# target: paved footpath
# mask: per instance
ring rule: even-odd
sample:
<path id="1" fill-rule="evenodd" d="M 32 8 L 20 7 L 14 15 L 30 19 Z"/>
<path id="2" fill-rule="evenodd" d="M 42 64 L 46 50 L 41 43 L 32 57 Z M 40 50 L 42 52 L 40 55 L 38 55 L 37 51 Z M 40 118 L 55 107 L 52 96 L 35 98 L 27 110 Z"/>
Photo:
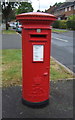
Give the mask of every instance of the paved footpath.
<path id="1" fill-rule="evenodd" d="M 73 117 L 73 81 L 71 80 L 66 80 L 61 81 L 53 82 L 51 80 L 51 96 L 49 105 L 42 108 L 35 108 L 27 107 L 27 106 L 22 104 L 21 101 L 21 86 L 15 86 L 11 87 L 3 88 L 2 95 L 3 99 L 2 100 L 3 102 L 2 103 L 3 109 L 2 107 L 3 118 L 68 118 L 68 119 L 69 120 L 69 118 L 74 118 Z"/>

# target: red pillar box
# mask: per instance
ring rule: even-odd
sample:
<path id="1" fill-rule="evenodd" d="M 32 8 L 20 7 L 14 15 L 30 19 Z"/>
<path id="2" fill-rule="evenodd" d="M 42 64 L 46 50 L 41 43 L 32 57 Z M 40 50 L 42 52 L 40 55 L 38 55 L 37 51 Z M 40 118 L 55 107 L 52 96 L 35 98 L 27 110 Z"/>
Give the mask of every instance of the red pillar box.
<path id="1" fill-rule="evenodd" d="M 50 26 L 52 22 L 56 19 L 55 16 L 54 16 L 50 14 L 35 12 L 37 13 L 31 12 L 30 13 L 26 13 L 22 14 L 16 16 L 16 19 L 20 21 L 21 24 L 22 22 L 22 75 L 23 79 L 22 92 L 23 103 L 30 105 L 34 105 L 32 106 L 38 105 L 42 105 L 46 103 L 48 103 L 49 99 L 50 87 L 50 57 L 51 39 L 51 26 Z"/>

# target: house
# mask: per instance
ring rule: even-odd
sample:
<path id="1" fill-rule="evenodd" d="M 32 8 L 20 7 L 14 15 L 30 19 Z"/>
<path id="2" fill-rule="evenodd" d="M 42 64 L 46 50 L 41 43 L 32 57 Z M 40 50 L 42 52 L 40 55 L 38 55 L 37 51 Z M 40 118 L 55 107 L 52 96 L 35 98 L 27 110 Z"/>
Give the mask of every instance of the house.
<path id="1" fill-rule="evenodd" d="M 56 6 L 55 5 L 53 6 L 49 6 L 51 7 L 47 10 L 44 11 L 51 14 L 54 14 Z"/>
<path id="2" fill-rule="evenodd" d="M 53 14 L 54 15 L 56 10 L 58 9 L 60 5 L 57 6 L 55 5 L 51 6 L 49 6 L 51 7 L 47 10 L 44 11 L 48 13 L 50 14 Z M 62 4 L 62 3 L 61 2 L 61 4 Z"/>
<path id="3" fill-rule="evenodd" d="M 56 16 L 58 20 L 66 20 L 70 15 L 74 15 L 75 13 L 75 1 L 73 2 L 65 2 L 62 4 L 56 7 L 57 6 L 53 6 L 51 7 L 47 10 L 45 11 Z"/>
<path id="4" fill-rule="evenodd" d="M 54 13 L 55 16 L 60 20 L 66 19 L 65 20 L 70 16 L 75 14 L 75 2 L 64 2 L 59 8 L 58 7 Z"/>
<path id="5" fill-rule="evenodd" d="M 75 0 L 66 0 L 66 2 L 74 2 Z"/>

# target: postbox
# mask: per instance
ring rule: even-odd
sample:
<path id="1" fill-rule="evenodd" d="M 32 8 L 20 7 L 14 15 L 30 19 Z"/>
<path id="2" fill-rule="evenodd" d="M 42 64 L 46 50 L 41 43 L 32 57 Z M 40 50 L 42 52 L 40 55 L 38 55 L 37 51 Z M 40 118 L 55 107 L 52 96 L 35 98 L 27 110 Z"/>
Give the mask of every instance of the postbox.
<path id="1" fill-rule="evenodd" d="M 24 103 L 28 105 L 36 106 L 40 105 L 44 105 L 48 103 L 49 103 L 50 85 L 50 60 L 51 42 L 51 24 L 56 18 L 55 16 L 50 14 L 37 12 L 32 12 L 28 13 L 24 13 L 16 16 L 16 19 L 19 20 L 22 25 L 22 80 L 23 78 L 22 87 L 22 99 L 23 103 Z"/>

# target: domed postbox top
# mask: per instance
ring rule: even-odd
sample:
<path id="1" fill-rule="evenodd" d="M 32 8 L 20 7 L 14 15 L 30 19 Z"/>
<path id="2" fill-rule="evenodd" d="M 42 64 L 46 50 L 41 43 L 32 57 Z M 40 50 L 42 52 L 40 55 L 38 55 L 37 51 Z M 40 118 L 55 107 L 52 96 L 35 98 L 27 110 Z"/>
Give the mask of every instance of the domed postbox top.
<path id="1" fill-rule="evenodd" d="M 54 15 L 45 13 L 37 12 L 30 12 L 28 13 L 23 13 L 16 16 L 16 19 L 19 20 L 22 25 L 22 28 L 41 28 L 39 27 L 44 28 L 50 28 L 50 26 L 53 22 L 54 20 L 55 22 L 56 18 Z"/>
<path id="2" fill-rule="evenodd" d="M 23 13 L 16 16 L 28 16 L 26 15 L 31 16 L 47 16 L 54 17 L 54 15 L 46 13 L 38 12 L 31 12 L 27 13 Z"/>
<path id="3" fill-rule="evenodd" d="M 53 21 L 57 19 L 56 18 L 54 15 L 40 12 L 30 12 L 28 13 L 23 13 L 16 16 L 16 19 L 19 20 L 30 19 L 28 20 L 32 19 L 31 20 L 33 19 L 38 20 L 49 20 Z"/>

